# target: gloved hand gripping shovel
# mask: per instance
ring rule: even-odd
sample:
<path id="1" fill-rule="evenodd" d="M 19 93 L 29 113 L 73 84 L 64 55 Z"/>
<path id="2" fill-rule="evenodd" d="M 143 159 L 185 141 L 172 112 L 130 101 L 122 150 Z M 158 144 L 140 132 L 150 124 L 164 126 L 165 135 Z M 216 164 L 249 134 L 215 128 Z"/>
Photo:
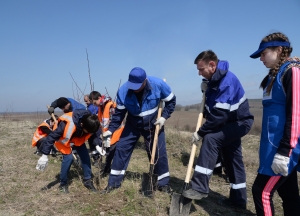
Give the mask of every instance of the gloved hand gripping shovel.
<path id="1" fill-rule="evenodd" d="M 188 216 L 190 211 L 192 200 L 184 197 L 183 198 L 182 194 L 173 193 L 172 196 L 171 200 L 171 204 L 169 214 L 171 216 Z M 182 192 L 189 189 L 189 184 L 191 176 L 191 173 L 197 147 L 196 143 L 192 143 L 192 149 L 190 155 L 187 172 L 185 180 L 183 187 L 183 191 Z M 203 114 L 205 102 L 205 91 L 203 94 L 202 101 L 198 118 L 196 129 L 196 131 L 198 131 L 202 123 L 203 118 Z"/>
<path id="2" fill-rule="evenodd" d="M 156 153 L 156 149 L 158 140 L 158 134 L 160 129 L 160 125 L 156 125 L 153 143 L 152 150 L 151 154 L 150 167 L 149 173 L 143 173 L 142 180 L 142 194 L 145 196 L 149 197 L 153 197 L 153 192 L 156 188 L 158 175 L 154 174 L 154 161 Z M 160 101 L 158 111 L 157 119 L 159 119 L 161 117 L 162 109 L 162 101 Z"/>

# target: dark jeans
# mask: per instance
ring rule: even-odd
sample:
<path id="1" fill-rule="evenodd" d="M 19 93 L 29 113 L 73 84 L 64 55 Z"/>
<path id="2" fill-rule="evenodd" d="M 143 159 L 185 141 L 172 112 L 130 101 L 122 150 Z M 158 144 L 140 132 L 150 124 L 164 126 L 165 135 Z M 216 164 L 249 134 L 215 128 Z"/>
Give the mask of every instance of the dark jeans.
<path id="1" fill-rule="evenodd" d="M 84 176 L 84 180 L 86 180 L 91 179 L 91 175 L 92 173 L 91 168 L 91 164 L 89 154 L 85 144 L 80 145 L 82 146 L 73 146 L 72 148 L 77 151 L 78 154 L 81 160 L 82 167 Z M 61 185 L 63 185 L 67 184 L 69 170 L 73 161 L 73 157 L 72 153 L 70 154 L 63 154 L 63 159 L 61 167 L 60 177 Z"/>

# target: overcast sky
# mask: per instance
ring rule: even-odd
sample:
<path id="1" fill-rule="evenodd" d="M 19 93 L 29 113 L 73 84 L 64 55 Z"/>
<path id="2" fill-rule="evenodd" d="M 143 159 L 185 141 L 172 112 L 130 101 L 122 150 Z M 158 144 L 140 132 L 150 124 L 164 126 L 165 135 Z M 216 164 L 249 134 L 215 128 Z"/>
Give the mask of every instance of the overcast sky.
<path id="1" fill-rule="evenodd" d="M 236 74 L 244 87 L 248 98 L 262 98 L 262 91 L 258 88 L 261 81 L 268 71 L 258 59 L 254 60 L 249 57 L 258 47 L 262 38 L 268 34 L 277 31 L 285 33 L 289 38 L 294 49 L 293 55 L 300 55 L 300 32 L 299 28 L 300 12 L 300 0 L 254 0 L 250 1 L 232 0 L 186 0 L 166 0 L 162 1 L 156 0 L 114 0 L 110 1 L 94 0 L 85 1 L 81 0 L 48 1 L 32 0 L 1 0 L 0 5 L 0 84 L 1 88 L 0 99 L 0 112 L 12 111 L 46 111 L 46 105 L 61 96 L 77 98 L 76 84 L 87 94 L 91 91 L 86 50 L 88 54 L 91 78 L 95 89 L 103 94 L 107 91 L 114 98 L 119 85 L 127 81 L 130 70 L 134 67 L 142 67 L 148 75 L 165 78 L 177 97 L 177 104 L 185 105 L 199 103 L 202 95 L 200 88 L 201 78 L 193 62 L 196 56 L 202 51 L 209 49 L 215 51 L 220 60 L 229 60 L 230 70 Z M 76 83 L 72 82 L 71 73 Z"/>

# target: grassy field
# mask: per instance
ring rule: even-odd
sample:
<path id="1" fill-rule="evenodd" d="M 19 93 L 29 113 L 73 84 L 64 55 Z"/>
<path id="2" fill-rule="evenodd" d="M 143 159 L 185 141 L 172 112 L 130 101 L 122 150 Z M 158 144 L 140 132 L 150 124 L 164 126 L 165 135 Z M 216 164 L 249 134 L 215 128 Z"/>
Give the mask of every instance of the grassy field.
<path id="1" fill-rule="evenodd" d="M 171 200 L 170 196 L 161 192 L 156 192 L 153 199 L 142 196 L 139 191 L 141 187 L 141 175 L 149 171 L 149 163 L 141 142 L 137 144 L 134 151 L 121 188 L 109 194 L 90 193 L 82 184 L 82 171 L 72 166 L 69 178 L 70 182 L 69 194 L 61 194 L 58 189 L 58 183 L 61 162 L 59 156 L 50 158 L 48 167 L 44 172 L 36 171 L 35 166 L 39 157 L 33 154 L 34 150 L 31 146 L 31 139 L 36 127 L 48 114 L 8 114 L 0 116 L 0 144 L 1 148 L 0 155 L 0 215 L 63 215 L 67 216 L 82 215 L 158 215 L 163 216 L 168 215 Z M 230 216 L 253 215 L 255 211 L 252 198 L 251 187 L 255 178 L 258 165 L 258 158 L 257 151 L 259 143 L 259 136 L 253 135 L 248 135 L 243 138 L 243 151 L 247 174 L 247 182 L 248 202 L 246 211 L 237 211 L 219 206 L 216 201 L 223 197 L 228 197 L 230 187 L 222 176 L 213 175 L 210 182 L 210 193 L 208 198 L 198 201 L 193 201 L 190 215 L 226 215 Z M 171 177 L 170 184 L 176 193 L 181 193 L 182 187 L 186 173 L 189 156 L 191 148 L 190 143 L 191 132 L 185 132 L 171 126 L 170 122 L 166 129 L 167 139 L 167 147 Z M 178 125 L 185 123 L 180 121 L 190 118 L 189 125 L 197 122 L 197 113 L 177 111 L 169 121 L 176 121 L 176 117 L 181 116 Z M 97 188 L 102 190 L 107 185 L 108 177 L 99 178 L 99 170 L 93 166 L 94 181 Z M 275 194 L 274 201 L 277 215 L 283 215 L 280 198 Z"/>

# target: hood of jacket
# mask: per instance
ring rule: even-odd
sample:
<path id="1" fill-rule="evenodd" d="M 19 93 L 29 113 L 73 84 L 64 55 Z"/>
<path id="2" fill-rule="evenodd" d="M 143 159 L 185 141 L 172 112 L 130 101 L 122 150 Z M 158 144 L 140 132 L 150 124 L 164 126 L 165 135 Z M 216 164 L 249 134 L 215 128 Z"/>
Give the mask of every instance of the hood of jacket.
<path id="1" fill-rule="evenodd" d="M 220 82 L 225 76 L 229 69 L 229 65 L 228 61 L 224 60 L 219 60 L 218 63 L 216 70 L 211 79 L 210 81 L 209 79 L 209 86 L 212 88 L 217 88 Z"/>

